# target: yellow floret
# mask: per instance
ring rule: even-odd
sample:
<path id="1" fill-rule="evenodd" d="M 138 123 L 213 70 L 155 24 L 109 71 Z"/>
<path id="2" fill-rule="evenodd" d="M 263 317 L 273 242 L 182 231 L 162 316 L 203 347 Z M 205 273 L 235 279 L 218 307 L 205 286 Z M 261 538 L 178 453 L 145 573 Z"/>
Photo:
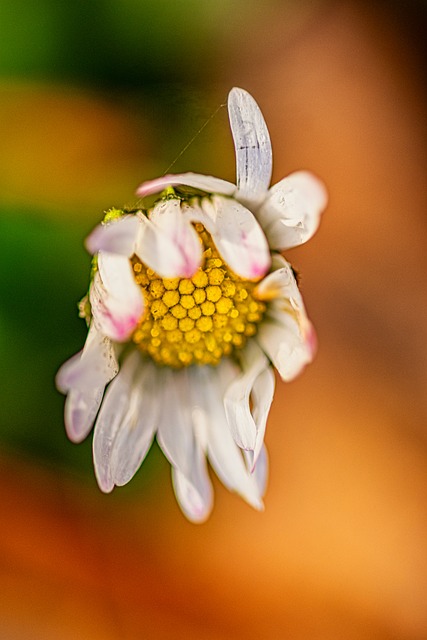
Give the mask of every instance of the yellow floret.
<path id="1" fill-rule="evenodd" d="M 136 281 L 142 289 L 145 302 L 145 312 L 132 337 L 133 342 L 141 352 L 147 354 L 159 365 L 179 368 L 191 365 L 217 365 L 223 357 L 231 355 L 234 350 L 243 348 L 248 338 L 256 333 L 258 324 L 262 320 L 267 305 L 256 298 L 255 283 L 242 280 L 230 271 L 219 255 L 209 235 L 199 223 L 194 226 L 203 245 L 204 266 L 190 278 L 162 278 L 135 256 L 131 260 Z"/>

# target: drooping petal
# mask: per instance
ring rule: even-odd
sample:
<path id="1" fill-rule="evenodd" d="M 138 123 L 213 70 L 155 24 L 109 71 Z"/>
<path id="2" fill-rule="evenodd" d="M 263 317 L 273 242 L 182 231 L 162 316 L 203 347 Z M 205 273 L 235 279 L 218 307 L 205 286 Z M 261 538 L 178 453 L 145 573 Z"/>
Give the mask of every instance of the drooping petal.
<path id="1" fill-rule="evenodd" d="M 269 133 L 265 121 L 257 104 L 251 95 L 243 89 L 233 88 L 230 92 L 228 98 L 228 109 L 231 128 L 235 148 L 237 171 L 237 182 L 238 192 L 235 196 L 244 203 L 257 203 L 264 197 L 270 184 L 272 169 L 272 151 Z"/>
<path id="2" fill-rule="evenodd" d="M 263 505 L 257 484 L 254 478 L 247 470 L 241 451 L 234 441 L 228 425 L 222 400 L 224 391 L 235 375 L 235 367 L 229 362 L 224 360 L 217 370 L 209 367 L 201 367 L 197 370 L 191 370 L 191 377 L 193 393 L 199 398 L 198 411 L 193 413 L 196 429 L 205 433 L 207 441 L 206 443 L 209 460 L 217 475 L 228 489 L 237 493 L 247 501 L 250 505 L 259 510 L 263 510 Z"/>
<path id="3" fill-rule="evenodd" d="M 214 196 L 210 199 L 202 199 L 202 212 L 200 219 L 210 233 L 219 252 L 232 271 L 244 279 L 251 280 L 258 280 L 268 271 L 271 261 L 269 249 L 265 235 L 253 214 L 237 201 L 219 196 Z"/>
<path id="4" fill-rule="evenodd" d="M 250 451 L 244 451 L 244 454 L 247 461 L 248 468 L 252 470 L 252 475 L 257 485 L 261 497 L 264 496 L 266 490 L 268 478 L 268 457 L 265 445 L 262 445 L 258 458 L 255 465 L 253 461 L 255 455 Z"/>
<path id="5" fill-rule="evenodd" d="M 202 247 L 198 236 L 188 219 L 181 210 L 180 201 L 176 199 L 161 201 L 154 208 L 149 219 L 144 219 L 144 229 L 138 242 L 137 252 L 143 261 L 162 277 L 170 278 L 177 277 L 191 277 L 198 269 L 202 260 Z"/>
<path id="6" fill-rule="evenodd" d="M 261 449 L 268 414 L 274 394 L 274 378 L 267 358 L 255 341 L 248 343 L 241 356 L 242 373 L 229 386 L 224 396 L 224 405 L 229 426 L 233 437 L 238 446 L 246 450 L 254 451 L 254 458 L 252 462 L 252 469 L 256 461 L 257 457 Z M 251 394 L 254 404 L 252 412 L 250 404 Z"/>
<path id="7" fill-rule="evenodd" d="M 172 472 L 173 483 L 177 499 L 183 511 L 189 519 L 195 522 L 201 522 L 208 516 L 212 507 L 212 490 L 206 467 L 205 457 L 202 444 L 197 437 L 194 429 L 192 391 L 189 381 L 189 370 L 184 370 L 177 372 L 165 371 L 165 386 L 167 386 L 167 396 L 162 406 L 162 414 L 156 440 L 173 467 Z"/>
<path id="8" fill-rule="evenodd" d="M 86 239 L 85 244 L 88 251 L 93 255 L 100 251 L 105 251 L 129 257 L 131 257 L 134 252 L 140 227 L 140 221 L 137 215 L 126 215 L 114 220 L 98 225 Z"/>
<path id="9" fill-rule="evenodd" d="M 157 435 L 157 440 L 161 448 L 171 464 L 176 468 L 189 480 L 191 479 L 192 464 L 195 454 L 196 443 L 194 435 L 190 404 L 188 399 L 190 394 L 187 376 L 188 371 L 184 369 L 180 371 L 164 370 L 164 384 L 167 389 L 167 396 L 163 405 Z"/>
<path id="10" fill-rule="evenodd" d="M 270 246 L 274 249 L 283 250 L 297 246 L 309 240 L 318 228 L 321 214 L 326 206 L 327 202 L 327 192 L 322 182 L 312 174 L 306 171 L 299 171 L 290 175 L 272 187 L 257 213 L 257 217 L 261 224 L 268 238 Z"/>
<path id="11" fill-rule="evenodd" d="M 107 390 L 95 425 L 93 443 L 93 452 L 95 472 L 99 486 L 103 492 L 110 492 L 114 487 L 114 479 L 111 464 L 111 456 L 117 434 L 122 429 L 132 429 L 138 418 L 139 400 L 134 388 L 134 376 L 140 360 L 140 354 L 134 351 L 125 361 L 119 373 Z"/>
<path id="12" fill-rule="evenodd" d="M 110 340 L 98 332 L 94 324 L 92 323 L 84 349 L 61 366 L 56 378 L 56 385 L 61 392 L 68 393 L 65 405 L 65 423 L 67 434 L 72 441 L 79 442 L 85 438 L 91 429 L 102 399 L 105 386 L 118 373 L 118 365 L 114 348 Z"/>
<path id="13" fill-rule="evenodd" d="M 94 321 L 99 330 L 114 341 L 123 342 L 128 339 L 136 327 L 144 311 L 144 300 L 142 292 L 135 280 L 129 259 L 123 256 L 101 251 L 98 256 L 98 270 L 95 275 L 91 286 L 89 295 Z"/>
<path id="14" fill-rule="evenodd" d="M 163 401 L 162 377 L 160 370 L 147 360 L 140 365 L 140 369 L 132 384 L 132 400 L 134 404 L 134 419 L 123 424 L 114 441 L 111 454 L 111 475 L 115 485 L 121 486 L 129 482 L 139 468 L 151 446 L 158 423 L 159 415 Z"/>
<path id="15" fill-rule="evenodd" d="M 270 365 L 257 377 L 254 383 L 251 394 L 252 406 L 252 414 L 257 430 L 255 447 L 253 451 L 253 457 L 251 470 L 253 473 L 255 465 L 258 466 L 260 454 L 262 450 L 266 425 L 271 405 L 273 400 L 275 387 L 275 379 L 273 370 Z"/>
<path id="16" fill-rule="evenodd" d="M 205 454 L 200 446 L 197 446 L 194 451 L 194 457 L 192 463 L 191 477 L 189 479 L 177 469 L 172 466 L 172 478 L 175 494 L 179 505 L 186 516 L 189 520 L 196 523 L 200 523 L 206 520 L 212 510 L 213 502 L 213 492 L 207 469 Z"/>
<path id="17" fill-rule="evenodd" d="M 181 174 L 170 174 L 142 183 L 138 188 L 136 192 L 138 196 L 142 197 L 157 193 L 170 186 L 177 186 L 181 185 L 195 188 L 209 194 L 214 193 L 231 196 L 236 190 L 236 185 L 224 180 L 210 176 L 188 172 Z"/>

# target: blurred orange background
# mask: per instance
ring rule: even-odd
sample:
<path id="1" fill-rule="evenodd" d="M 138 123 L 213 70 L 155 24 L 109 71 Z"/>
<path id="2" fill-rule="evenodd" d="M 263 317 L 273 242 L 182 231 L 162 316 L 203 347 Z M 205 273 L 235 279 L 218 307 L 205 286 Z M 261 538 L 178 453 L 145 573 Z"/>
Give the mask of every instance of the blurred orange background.
<path id="1" fill-rule="evenodd" d="M 3 414 L 1 419 L 0 638 L 7 640 L 135 639 L 422 640 L 427 637 L 427 224 L 425 51 L 422 38 L 427 22 L 427 5 L 410 1 L 404 10 L 390 2 L 248 2 L 144 1 L 79 2 L 72 8 L 43 0 L 37 9 L 29 0 L 6 0 L 0 32 L 0 180 L 1 274 L 0 345 Z M 89 261 L 81 242 L 107 208 L 133 202 L 134 188 L 144 179 L 161 175 L 226 97 L 232 85 L 249 89 L 260 105 L 272 135 L 275 182 L 295 169 L 309 168 L 325 180 L 331 200 L 317 236 L 287 256 L 300 271 L 302 291 L 320 342 L 316 360 L 295 383 L 278 385 L 266 435 L 271 469 L 264 514 L 255 512 L 215 481 L 215 511 L 205 525 L 187 523 L 174 501 L 168 464 L 155 446 L 133 482 L 109 495 L 100 494 L 93 476 L 90 439 L 78 447 L 66 441 L 62 419 L 63 398 L 54 390 L 54 375 L 61 362 L 81 347 L 86 330 L 74 306 L 87 287 Z M 233 180 L 234 158 L 225 109 L 221 109 L 173 166 L 172 171 L 195 170 Z"/>

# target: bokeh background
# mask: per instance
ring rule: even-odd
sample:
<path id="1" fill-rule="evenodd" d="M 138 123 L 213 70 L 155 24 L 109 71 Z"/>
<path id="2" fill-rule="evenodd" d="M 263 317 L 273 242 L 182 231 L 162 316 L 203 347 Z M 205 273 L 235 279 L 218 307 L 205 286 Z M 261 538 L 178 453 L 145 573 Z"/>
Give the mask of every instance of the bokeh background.
<path id="1" fill-rule="evenodd" d="M 0 638 L 7 640 L 262 639 L 271 640 L 420 640 L 427 638 L 427 310 L 426 49 L 427 5 L 423 2 L 329 2 L 325 0 L 76 0 L 2 0 L 0 7 L 0 480 Z M 274 182 L 296 169 L 309 168 L 324 178 L 330 193 L 330 204 L 316 238 L 287 255 L 302 274 L 302 290 L 320 339 L 317 359 L 295 383 L 278 386 L 267 432 L 271 473 L 264 514 L 256 513 L 215 481 L 216 505 L 209 522 L 198 527 L 187 522 L 174 502 L 169 466 L 155 445 L 133 483 L 106 496 L 100 493 L 93 476 L 90 439 L 77 447 L 66 440 L 62 422 L 63 399 L 53 387 L 57 367 L 82 346 L 86 331 L 75 304 L 86 291 L 90 260 L 81 243 L 107 207 L 133 203 L 134 188 L 143 180 L 163 173 L 237 85 L 248 89 L 258 101 L 269 125 L 274 151 Z M 225 107 L 220 109 L 171 168 L 211 173 L 233 181 L 234 160 Z"/>

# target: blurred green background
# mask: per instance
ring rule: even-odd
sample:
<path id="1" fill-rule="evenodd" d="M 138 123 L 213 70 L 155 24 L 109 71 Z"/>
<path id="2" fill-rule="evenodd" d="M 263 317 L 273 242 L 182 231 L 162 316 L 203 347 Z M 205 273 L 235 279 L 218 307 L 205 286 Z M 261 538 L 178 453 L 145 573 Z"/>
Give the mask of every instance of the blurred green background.
<path id="1" fill-rule="evenodd" d="M 0 542 L 0 638 L 26 640 L 177 638 L 299 640 L 423 640 L 427 635 L 427 435 L 427 322 L 426 216 L 427 182 L 425 3 L 289 0 L 77 0 L 69 4 L 49 0 L 2 0 L 0 7 L 0 307 L 0 503 L 3 509 Z M 210 521 L 198 528 L 185 521 L 173 499 L 169 466 L 155 445 L 132 483 L 108 496 L 99 493 L 93 474 L 90 437 L 78 447 L 67 440 L 63 426 L 63 397 L 55 390 L 54 377 L 59 365 L 83 346 L 86 323 L 78 318 L 77 303 L 87 290 L 90 261 L 82 241 L 108 208 L 133 203 L 135 188 L 144 180 L 170 171 L 196 171 L 234 180 L 234 156 L 224 104 L 231 86 L 243 86 L 258 99 L 274 142 L 274 182 L 296 169 L 309 168 L 325 179 L 331 200 L 317 237 L 288 256 L 301 273 L 303 294 L 319 336 L 319 352 L 314 364 L 292 386 L 279 383 L 266 435 L 272 469 L 264 514 L 256 513 L 214 481 L 216 506 Z"/>

